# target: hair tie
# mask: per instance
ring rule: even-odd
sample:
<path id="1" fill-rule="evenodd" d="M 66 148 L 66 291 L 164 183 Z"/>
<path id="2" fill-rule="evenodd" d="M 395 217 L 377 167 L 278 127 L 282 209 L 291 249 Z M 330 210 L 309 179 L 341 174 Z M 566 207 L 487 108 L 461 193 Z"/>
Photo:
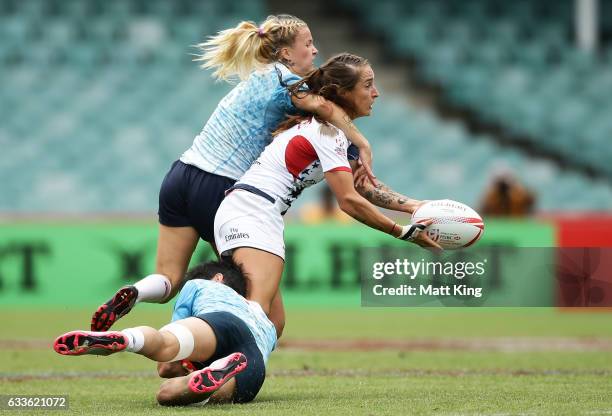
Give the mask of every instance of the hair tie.
<path id="1" fill-rule="evenodd" d="M 258 37 L 263 37 L 264 35 L 264 30 L 262 26 L 261 25 L 258 29 L 257 33 Z"/>

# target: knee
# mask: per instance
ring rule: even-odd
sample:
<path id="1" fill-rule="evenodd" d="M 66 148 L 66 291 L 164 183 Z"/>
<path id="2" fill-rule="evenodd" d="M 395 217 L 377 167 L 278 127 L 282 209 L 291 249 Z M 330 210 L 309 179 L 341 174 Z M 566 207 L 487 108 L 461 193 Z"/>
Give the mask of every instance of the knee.
<path id="1" fill-rule="evenodd" d="M 283 332 L 285 325 L 285 315 L 283 307 L 275 307 L 277 308 L 272 308 L 271 312 L 268 316 L 271 321 L 274 325 L 277 333 L 277 338 L 280 338 Z"/>
<path id="2" fill-rule="evenodd" d="M 174 293 L 170 292 L 167 297 L 158 301 L 157 303 L 161 304 L 165 304 L 169 302 L 174 296 L 177 293 Z"/>
<path id="3" fill-rule="evenodd" d="M 172 385 L 174 384 L 172 379 L 164 381 L 161 386 L 156 396 L 157 402 L 161 405 L 166 406 L 170 406 L 175 405 L 175 390 Z"/>
<path id="4" fill-rule="evenodd" d="M 166 378 L 170 378 L 183 376 L 187 374 L 186 370 L 182 367 L 181 363 L 177 361 L 178 362 L 164 363 L 158 363 L 157 369 L 159 377 Z"/>
<path id="5" fill-rule="evenodd" d="M 285 325 L 285 320 L 284 315 L 281 317 L 279 317 L 273 320 L 273 323 L 275 327 L 277 335 L 277 340 L 278 338 L 279 340 L 282 335 Z"/>

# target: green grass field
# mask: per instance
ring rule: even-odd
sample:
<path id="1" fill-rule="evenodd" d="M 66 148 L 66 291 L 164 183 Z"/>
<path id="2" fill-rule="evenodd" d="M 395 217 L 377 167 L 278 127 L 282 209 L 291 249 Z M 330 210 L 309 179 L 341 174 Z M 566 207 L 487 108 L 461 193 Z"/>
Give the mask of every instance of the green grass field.
<path id="1" fill-rule="evenodd" d="M 179 414 L 330 415 L 432 414 L 449 415 L 612 415 L 612 315 L 608 312 L 563 312 L 547 309 L 372 309 L 362 308 L 296 307 L 288 309 L 286 333 L 279 348 L 271 355 L 266 383 L 256 400 L 251 404 L 180 408 L 163 408 L 155 402 L 155 392 L 161 381 L 156 375 L 153 363 L 142 357 L 126 353 L 108 357 L 61 357 L 50 348 L 53 338 L 63 332 L 88 326 L 90 310 L 61 308 L 30 311 L 0 309 L 0 394 L 68 395 L 70 409 L 52 414 L 156 415 L 161 414 Z M 119 328 L 142 324 L 162 326 L 170 313 L 170 306 L 146 305 L 138 308 L 119 324 Z M 1 411 L 7 414 L 47 414 L 45 410 Z"/>

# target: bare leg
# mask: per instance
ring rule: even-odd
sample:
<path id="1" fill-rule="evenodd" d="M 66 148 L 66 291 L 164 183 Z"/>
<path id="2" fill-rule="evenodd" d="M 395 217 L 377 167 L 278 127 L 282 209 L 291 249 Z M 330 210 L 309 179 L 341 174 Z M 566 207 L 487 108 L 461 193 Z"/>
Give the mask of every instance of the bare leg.
<path id="1" fill-rule="evenodd" d="M 157 248 L 156 265 L 156 273 L 166 276 L 170 281 L 172 285 L 172 290 L 163 302 L 166 302 L 173 297 L 177 293 L 179 285 L 188 267 L 191 258 L 199 240 L 199 235 L 193 227 L 169 227 L 160 224 Z"/>
<path id="2" fill-rule="evenodd" d="M 173 362 L 161 362 L 157 364 L 157 369 L 159 377 L 166 378 L 171 378 L 184 376 L 188 374 L 188 371 L 182 366 L 180 361 Z"/>
<path id="3" fill-rule="evenodd" d="M 283 259 L 273 254 L 262 250 L 246 247 L 242 247 L 235 250 L 233 254 L 233 259 L 235 263 L 241 265 L 248 279 L 247 298 L 259 303 L 266 314 L 270 315 L 272 301 L 277 294 L 284 265 Z"/>
<path id="4" fill-rule="evenodd" d="M 72 331 L 58 337 L 54 343 L 54 349 L 61 355 L 83 355 L 87 354 L 106 355 L 127 351 L 131 351 L 159 362 L 170 362 L 166 371 L 175 372 L 182 367 L 177 360 L 181 356 L 194 361 L 205 361 L 211 358 L 217 347 L 216 335 L 208 323 L 198 318 L 191 317 L 172 323 L 182 328 L 170 328 L 159 330 L 144 326 L 117 331 L 104 332 Z M 207 368 L 169 380 L 163 384 L 157 396 L 160 404 L 175 405 L 199 402 L 211 397 L 215 401 L 224 402 L 232 400 L 235 390 L 234 376 L 245 369 L 248 364 L 245 354 L 235 352 L 213 362 Z"/>
<path id="5" fill-rule="evenodd" d="M 270 312 L 268 316 L 275 326 L 277 334 L 277 338 L 280 338 L 283 332 L 285 324 L 285 312 L 280 289 L 279 289 L 273 299 L 271 305 Z"/>
<path id="6" fill-rule="evenodd" d="M 179 341 L 173 333 L 164 330 L 159 331 L 150 327 L 142 326 L 134 329 L 140 330 L 144 335 L 145 342 L 143 348 L 137 353 L 156 361 L 161 362 L 167 362 L 173 359 L 177 354 L 179 350 Z M 204 361 L 212 356 L 216 348 L 216 337 L 211 327 L 205 322 L 199 318 L 192 317 L 174 322 L 181 325 L 189 329 L 193 335 L 194 339 L 194 349 L 188 359 L 199 361 Z"/>
<path id="7" fill-rule="evenodd" d="M 174 378 L 167 380 L 161 385 L 156 397 L 159 404 L 167 406 L 185 405 L 202 401 L 202 395 L 192 392 L 188 386 L 190 376 L 183 376 Z M 235 377 L 228 381 L 210 397 L 210 402 L 223 403 L 227 403 L 233 400 L 236 384 Z"/>
<path id="8" fill-rule="evenodd" d="M 92 317 L 91 324 L 91 331 L 107 331 L 119 319 L 130 311 L 137 302 L 143 302 L 164 303 L 171 299 L 177 292 L 182 278 L 187 269 L 189 262 L 197 244 L 199 236 L 195 229 L 191 227 L 168 227 L 160 224 L 156 262 L 156 274 L 147 276 L 134 284 L 120 289 L 109 301 L 97 308 Z"/>

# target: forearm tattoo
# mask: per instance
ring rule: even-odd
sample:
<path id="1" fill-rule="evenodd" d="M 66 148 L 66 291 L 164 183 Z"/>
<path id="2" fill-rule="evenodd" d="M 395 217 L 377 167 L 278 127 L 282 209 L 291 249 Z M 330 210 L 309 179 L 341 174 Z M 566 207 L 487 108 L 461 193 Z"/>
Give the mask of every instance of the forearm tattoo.
<path id="1" fill-rule="evenodd" d="M 378 184 L 370 189 L 365 191 L 363 195 L 367 200 L 376 205 L 382 207 L 387 208 L 395 202 L 399 205 L 403 205 L 408 202 L 408 199 L 404 196 L 394 191 L 379 181 Z"/>

